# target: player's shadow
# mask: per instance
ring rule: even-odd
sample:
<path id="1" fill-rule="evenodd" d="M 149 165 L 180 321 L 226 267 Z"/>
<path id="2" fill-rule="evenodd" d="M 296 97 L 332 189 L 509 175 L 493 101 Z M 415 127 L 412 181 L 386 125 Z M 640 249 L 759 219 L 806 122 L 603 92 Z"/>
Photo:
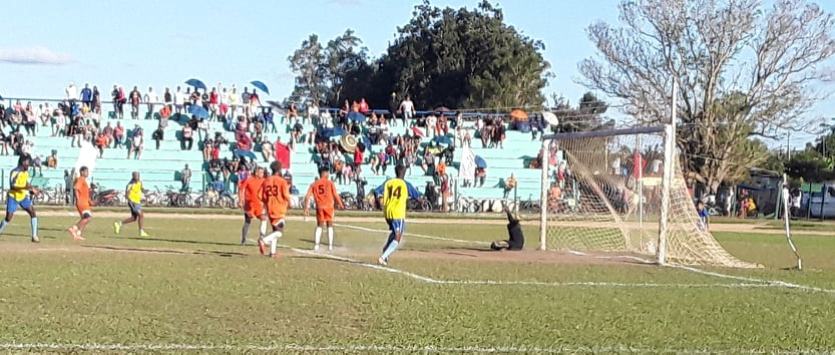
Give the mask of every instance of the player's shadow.
<path id="1" fill-rule="evenodd" d="M 217 242 L 206 241 L 175 239 L 164 239 L 153 237 L 154 238 L 131 237 L 120 237 L 114 239 L 123 239 L 139 241 L 148 242 L 164 242 L 177 243 L 188 244 L 203 245 L 226 246 L 238 246 L 241 244 L 237 243 Z"/>
<path id="2" fill-rule="evenodd" d="M 196 250 L 191 251 L 189 250 L 155 249 L 150 249 L 127 247 L 96 245 L 84 245 L 85 248 L 99 249 L 111 251 L 132 252 L 156 254 L 194 255 L 207 255 L 223 257 L 245 257 L 249 255 L 237 252 L 218 251 Z"/>

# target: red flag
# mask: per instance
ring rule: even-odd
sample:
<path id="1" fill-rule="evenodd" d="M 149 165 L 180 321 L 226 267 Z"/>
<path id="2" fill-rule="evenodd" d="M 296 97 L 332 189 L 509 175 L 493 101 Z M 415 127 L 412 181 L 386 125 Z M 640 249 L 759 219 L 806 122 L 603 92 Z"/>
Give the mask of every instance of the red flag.
<path id="1" fill-rule="evenodd" d="M 290 148 L 286 145 L 277 141 L 274 145 L 275 157 L 277 161 L 281 162 L 283 169 L 290 169 Z"/>

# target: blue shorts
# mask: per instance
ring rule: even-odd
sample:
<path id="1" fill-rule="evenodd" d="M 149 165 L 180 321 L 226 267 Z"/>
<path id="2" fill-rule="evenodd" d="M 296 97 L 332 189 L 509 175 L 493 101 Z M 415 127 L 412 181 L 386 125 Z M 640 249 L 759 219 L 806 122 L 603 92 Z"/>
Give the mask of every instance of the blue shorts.
<path id="1" fill-rule="evenodd" d="M 389 227 L 389 230 L 397 234 L 403 235 L 405 231 L 405 223 L 406 225 L 405 219 L 386 219 L 387 223 Z"/>
<path id="2" fill-rule="evenodd" d="M 6 212 L 9 214 L 12 214 L 20 207 L 24 209 L 30 209 L 32 206 L 32 202 L 29 196 L 24 197 L 24 199 L 20 201 L 15 200 L 12 196 L 7 196 Z"/>
<path id="3" fill-rule="evenodd" d="M 140 205 L 142 204 L 134 203 L 129 201 L 128 204 L 129 209 L 130 207 L 131 214 L 133 217 L 137 217 L 140 215 L 142 206 Z"/>

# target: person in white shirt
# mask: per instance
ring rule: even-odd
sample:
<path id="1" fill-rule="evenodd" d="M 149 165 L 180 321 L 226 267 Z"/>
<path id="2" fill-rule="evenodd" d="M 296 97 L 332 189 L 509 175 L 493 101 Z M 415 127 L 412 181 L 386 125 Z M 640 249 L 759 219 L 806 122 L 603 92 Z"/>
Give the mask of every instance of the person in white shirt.
<path id="1" fill-rule="evenodd" d="M 67 99 L 72 101 L 77 100 L 78 100 L 78 92 L 77 88 L 73 82 L 70 82 L 70 83 L 65 90 L 66 95 Z"/>
<path id="2" fill-rule="evenodd" d="M 437 122 L 437 117 L 433 114 L 428 115 L 425 120 L 426 130 L 426 136 L 427 138 L 431 138 L 436 135 L 435 134 L 435 130 Z"/>
<path id="3" fill-rule="evenodd" d="M 227 101 L 230 106 L 230 115 L 232 118 L 236 118 L 235 114 L 237 107 L 239 104 L 239 96 L 237 93 L 235 86 L 233 84 L 233 86 L 227 97 Z"/>
<path id="4" fill-rule="evenodd" d="M 183 104 L 185 101 L 184 93 L 181 91 L 181 87 L 177 86 L 176 91 L 173 96 L 175 111 L 177 114 L 181 114 L 182 110 Z"/>
<path id="5" fill-rule="evenodd" d="M 154 110 L 154 104 L 159 102 L 159 96 L 154 92 L 152 87 L 149 87 L 147 92 L 144 96 L 144 100 L 147 104 L 147 108 L 146 119 L 150 119 L 153 118 Z"/>
<path id="6" fill-rule="evenodd" d="M 403 123 L 406 127 L 406 122 L 412 119 L 415 114 L 415 110 L 413 102 L 411 100 L 408 94 L 402 102 L 401 101 L 400 109 L 403 119 Z"/>

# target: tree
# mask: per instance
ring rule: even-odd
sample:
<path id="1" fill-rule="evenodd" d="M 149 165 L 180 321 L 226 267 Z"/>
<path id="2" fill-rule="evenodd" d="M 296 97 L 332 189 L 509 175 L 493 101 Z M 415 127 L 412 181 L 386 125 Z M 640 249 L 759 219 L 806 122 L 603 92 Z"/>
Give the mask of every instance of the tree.
<path id="1" fill-rule="evenodd" d="M 302 42 L 301 47 L 294 52 L 288 59 L 292 71 L 296 76 L 294 89 L 289 100 L 298 102 L 305 101 L 311 101 L 316 103 L 323 102 L 327 91 L 325 65 L 325 56 L 322 46 L 319 42 L 317 35 L 311 34 L 308 39 Z"/>
<path id="2" fill-rule="evenodd" d="M 540 106 L 545 101 L 540 91 L 547 83 L 549 65 L 542 56 L 543 44 L 522 35 L 514 28 L 504 23 L 502 11 L 485 0 L 475 10 L 432 7 L 428 1 L 416 6 L 411 21 L 398 29 L 398 36 L 378 62 L 378 96 L 374 99 L 384 102 L 392 91 L 402 96 L 409 93 L 419 107 L 449 106 L 459 108 L 482 108 Z"/>
<path id="3" fill-rule="evenodd" d="M 835 51 L 832 33 L 833 17 L 815 5 L 802 0 L 777 0 L 771 9 L 763 11 L 759 0 L 636 0 L 622 2 L 619 8 L 622 27 L 613 27 L 603 22 L 595 23 L 588 28 L 589 37 L 598 50 L 599 56 L 579 63 L 586 87 L 607 94 L 623 102 L 624 110 L 639 123 L 669 123 L 670 95 L 674 80 L 678 87 L 678 104 L 675 110 L 679 123 L 677 145 L 687 158 L 683 163 L 685 170 L 715 193 L 723 179 L 738 177 L 741 169 L 763 159 L 751 145 L 751 137 L 774 137 L 778 130 L 802 130 L 812 118 L 804 114 L 820 96 L 811 88 L 813 84 L 830 79 L 826 66 Z"/>
<path id="4" fill-rule="evenodd" d="M 588 131 L 611 128 L 614 127 L 614 121 L 610 120 L 604 121 L 603 114 L 607 111 L 608 107 L 607 103 L 597 98 L 594 94 L 587 92 L 581 98 L 577 108 L 573 107 L 562 97 L 555 95 L 552 96 L 555 105 L 552 110 L 559 121 L 559 125 L 554 127 L 554 132 L 571 132 Z"/>
<path id="5" fill-rule="evenodd" d="M 335 107 L 340 107 L 346 93 L 346 88 L 350 89 L 348 93 L 365 93 L 369 92 L 368 83 L 373 75 L 373 71 L 368 63 L 367 47 L 360 47 L 362 41 L 351 29 L 347 29 L 344 34 L 328 42 L 325 51 L 325 61 L 323 70 L 328 85 L 326 99 L 328 104 Z"/>

